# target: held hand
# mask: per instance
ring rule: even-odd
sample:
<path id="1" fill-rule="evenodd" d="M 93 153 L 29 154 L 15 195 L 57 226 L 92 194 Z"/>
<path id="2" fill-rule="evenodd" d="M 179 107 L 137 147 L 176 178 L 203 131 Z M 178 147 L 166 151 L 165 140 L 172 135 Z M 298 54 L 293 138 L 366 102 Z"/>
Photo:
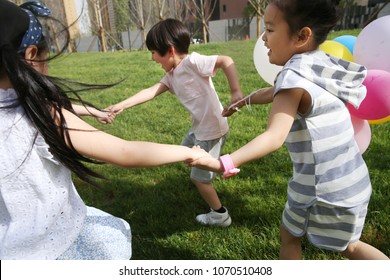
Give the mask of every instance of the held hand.
<path id="1" fill-rule="evenodd" d="M 230 103 L 228 106 L 224 107 L 222 114 L 222 116 L 227 117 L 228 117 L 237 112 L 241 110 L 239 109 L 245 105 L 245 101 L 244 99 L 240 99 L 240 100 L 234 103 Z"/>
<path id="2" fill-rule="evenodd" d="M 234 103 L 238 102 L 243 99 L 244 96 L 243 93 L 239 90 L 232 92 L 230 103 L 230 104 L 234 104 Z"/>
<path id="3" fill-rule="evenodd" d="M 119 104 L 114 104 L 116 105 L 109 106 L 109 107 L 105 109 L 110 112 L 110 114 L 114 115 L 114 117 L 118 115 L 122 112 L 123 112 L 123 107 L 118 105 Z"/>
<path id="4" fill-rule="evenodd" d="M 222 172 L 221 164 L 219 160 L 214 158 L 208 153 L 202 149 L 198 146 L 194 146 L 192 149 L 198 153 L 199 152 L 199 157 L 195 158 L 191 161 L 186 162 L 187 166 L 193 167 L 197 167 L 203 169 L 212 171 L 217 172 Z"/>
<path id="5" fill-rule="evenodd" d="M 235 90 L 237 91 L 232 92 L 232 94 L 230 102 L 228 106 L 224 107 L 222 114 L 223 117 L 228 117 L 235 113 L 235 112 L 240 111 L 239 109 L 243 106 L 245 105 L 245 101 L 243 99 L 243 93 L 239 90 Z"/>
<path id="6" fill-rule="evenodd" d="M 201 148 L 199 147 L 201 146 L 197 145 L 191 148 L 191 157 L 186 161 L 186 165 L 189 166 L 191 166 L 191 163 L 200 158 L 205 157 L 209 157 L 211 156 L 208 152 Z"/>
<path id="7" fill-rule="evenodd" d="M 229 105 L 225 107 L 224 108 L 222 112 L 222 116 L 224 117 L 228 117 L 232 115 L 236 112 L 240 111 L 240 110 L 237 106 L 233 106 Z"/>
<path id="8" fill-rule="evenodd" d="M 112 113 L 108 111 L 106 112 L 102 112 L 97 116 L 95 116 L 97 120 L 101 123 L 106 124 L 111 124 L 114 120 L 116 116 L 117 115 Z"/>

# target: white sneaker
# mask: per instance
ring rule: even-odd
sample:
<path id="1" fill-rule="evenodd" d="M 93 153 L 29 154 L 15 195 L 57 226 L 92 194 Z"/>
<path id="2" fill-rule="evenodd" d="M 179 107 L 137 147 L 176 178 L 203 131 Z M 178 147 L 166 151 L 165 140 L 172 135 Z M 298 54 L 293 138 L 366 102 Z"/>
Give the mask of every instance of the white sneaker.
<path id="1" fill-rule="evenodd" d="M 198 215 L 195 219 L 200 223 L 204 225 L 212 225 L 224 227 L 228 227 L 231 223 L 231 218 L 229 214 L 228 215 L 228 211 L 225 207 L 226 211 L 225 213 L 219 213 L 217 212 L 212 209 L 209 213 Z"/>

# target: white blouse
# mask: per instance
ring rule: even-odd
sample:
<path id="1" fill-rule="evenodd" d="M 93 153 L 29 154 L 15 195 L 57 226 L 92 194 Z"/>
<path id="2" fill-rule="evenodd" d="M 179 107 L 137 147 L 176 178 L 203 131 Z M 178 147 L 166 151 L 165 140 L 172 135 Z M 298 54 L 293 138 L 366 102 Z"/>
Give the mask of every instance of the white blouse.
<path id="1" fill-rule="evenodd" d="M 77 237 L 83 225 L 86 214 L 86 207 L 76 190 L 71 179 L 71 172 L 57 160 L 49 151 L 49 147 L 26 115 L 24 109 L 20 106 L 8 109 L 2 108 L 17 98 L 15 91 L 11 89 L 4 90 L 0 88 L 0 259 L 55 259 L 63 253 L 73 242 Z"/>

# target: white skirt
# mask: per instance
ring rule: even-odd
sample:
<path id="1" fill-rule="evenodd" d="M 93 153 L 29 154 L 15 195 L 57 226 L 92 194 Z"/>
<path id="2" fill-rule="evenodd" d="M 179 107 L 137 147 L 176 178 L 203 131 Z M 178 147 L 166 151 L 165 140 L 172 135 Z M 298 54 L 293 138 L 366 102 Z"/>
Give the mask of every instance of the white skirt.
<path id="1" fill-rule="evenodd" d="M 72 244 L 57 260 L 127 260 L 131 258 L 132 249 L 131 244 L 131 232 L 130 225 L 125 221 L 93 207 L 87 207 L 87 215 L 85 219 L 83 228 L 78 237 Z"/>

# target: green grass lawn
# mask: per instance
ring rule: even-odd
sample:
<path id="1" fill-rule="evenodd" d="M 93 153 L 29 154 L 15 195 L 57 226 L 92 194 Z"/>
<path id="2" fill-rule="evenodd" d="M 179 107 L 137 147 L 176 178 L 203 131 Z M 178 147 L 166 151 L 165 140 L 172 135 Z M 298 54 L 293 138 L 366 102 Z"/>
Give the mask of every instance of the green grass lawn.
<path id="1" fill-rule="evenodd" d="M 125 219 L 131 224 L 133 237 L 133 259 L 271 259 L 278 259 L 281 214 L 285 204 L 287 182 L 292 173 L 292 165 L 287 151 L 284 147 L 274 153 L 254 162 L 242 166 L 239 175 L 228 180 L 217 177 L 214 183 L 222 201 L 229 209 L 233 222 L 229 228 L 202 227 L 195 220 L 195 215 L 208 211 L 208 207 L 191 184 L 189 177 L 189 169 L 182 163 L 147 169 L 124 169 L 107 165 L 92 167 L 108 179 L 101 181 L 103 188 L 99 189 L 88 186 L 75 177 L 75 183 L 82 197 L 88 205 L 96 207 Z M 152 61 L 149 51 L 133 51 L 129 52 L 95 53 L 76 53 L 64 56 L 50 63 L 50 74 L 90 83 L 111 83 L 123 79 L 127 79 L 117 86 L 103 91 L 83 94 L 84 99 L 104 108 L 158 82 L 165 74 L 160 65 Z M 189 115 L 173 95 L 166 93 L 151 101 L 123 112 L 112 125 L 105 126 L 88 117 L 87 121 L 108 132 L 129 140 L 141 140 L 175 144 L 179 144 L 190 126 Z M 373 188 L 373 193 L 362 239 L 382 250 L 385 254 L 390 255 L 390 209 L 388 205 L 390 194 L 390 142 L 390 122 L 371 126 L 372 135 L 371 143 L 364 156 L 370 171 Z M 256 40 L 200 45 L 192 45 L 190 50 L 209 55 L 213 54 L 228 55 L 234 59 L 238 70 L 242 91 L 246 94 L 267 85 L 256 72 L 253 61 L 253 51 Z M 269 110 L 269 105 L 248 107 L 229 119 L 231 132 L 223 152 L 228 153 L 242 146 L 265 129 Z M 340 255 L 315 248 L 304 240 L 303 249 L 305 259 L 340 259 Z M 230 100 L 230 92 L 224 73 L 220 70 L 213 80 L 223 105 Z M 332 33 L 330 39 L 343 34 L 358 35 L 357 31 Z"/>

